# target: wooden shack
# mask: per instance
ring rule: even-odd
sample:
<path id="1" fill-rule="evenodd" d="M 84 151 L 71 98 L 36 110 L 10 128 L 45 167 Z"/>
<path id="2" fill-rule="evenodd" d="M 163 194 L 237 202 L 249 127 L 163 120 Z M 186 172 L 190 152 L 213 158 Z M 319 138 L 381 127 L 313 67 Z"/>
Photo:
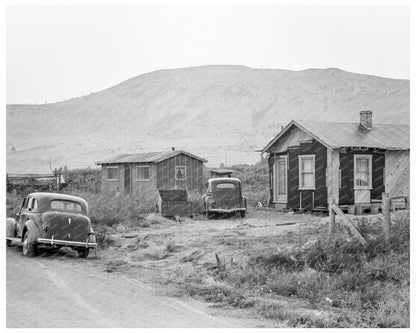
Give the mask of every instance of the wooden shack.
<path id="1" fill-rule="evenodd" d="M 175 150 L 173 147 L 171 151 L 161 152 L 153 152 L 133 154 L 123 154 L 96 163 L 102 167 L 102 190 L 113 190 L 123 192 L 127 194 L 140 193 L 154 193 L 161 189 L 173 189 L 202 190 L 204 186 L 203 164 L 208 162 L 204 159 L 182 150 Z"/>
<path id="2" fill-rule="evenodd" d="M 270 181 L 270 206 L 300 210 L 327 210 L 332 199 L 342 208 L 350 213 L 361 212 L 363 207 L 373 211 L 379 209 L 383 192 L 389 193 L 391 197 L 409 197 L 410 169 L 409 153 L 410 149 L 410 133 L 408 125 L 382 124 L 372 124 L 372 111 L 361 111 L 359 123 L 326 122 L 316 121 L 292 121 L 261 151 L 268 154 Z"/>

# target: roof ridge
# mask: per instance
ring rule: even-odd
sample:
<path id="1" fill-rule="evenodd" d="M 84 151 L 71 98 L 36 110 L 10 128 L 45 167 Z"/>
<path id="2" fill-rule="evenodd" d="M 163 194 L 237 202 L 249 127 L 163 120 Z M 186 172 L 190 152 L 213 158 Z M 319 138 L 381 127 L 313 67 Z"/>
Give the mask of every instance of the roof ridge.
<path id="1" fill-rule="evenodd" d="M 340 121 L 334 121 L 316 120 L 300 120 L 294 119 L 294 121 L 300 123 L 298 122 L 306 123 L 310 122 L 317 123 L 333 123 L 352 124 L 360 124 L 360 122 L 356 122 Z M 410 125 L 409 124 L 391 123 L 387 123 L 373 122 L 373 125 L 392 126 L 405 126 L 410 127 Z"/>

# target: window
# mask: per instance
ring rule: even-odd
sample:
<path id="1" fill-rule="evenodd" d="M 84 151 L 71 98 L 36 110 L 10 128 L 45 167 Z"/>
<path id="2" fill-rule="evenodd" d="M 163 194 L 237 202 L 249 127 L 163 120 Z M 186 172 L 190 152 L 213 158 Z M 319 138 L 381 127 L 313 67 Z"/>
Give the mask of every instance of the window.
<path id="1" fill-rule="evenodd" d="M 286 181 L 287 183 L 286 176 L 286 171 L 287 173 L 286 166 L 286 159 L 287 158 L 283 157 L 277 160 L 277 180 L 278 184 L 277 189 L 277 195 L 286 195 Z"/>
<path id="2" fill-rule="evenodd" d="M 118 166 L 107 166 L 106 171 L 106 176 L 107 181 L 117 181 L 118 179 Z"/>
<path id="3" fill-rule="evenodd" d="M 236 188 L 235 184 L 231 183 L 218 183 L 216 186 L 217 189 L 236 189 Z"/>
<path id="4" fill-rule="evenodd" d="M 30 210 L 37 209 L 38 205 L 37 200 L 34 198 L 30 197 L 27 202 L 27 206 L 26 209 Z"/>
<path id="5" fill-rule="evenodd" d="M 315 189 L 315 155 L 302 155 L 300 156 L 299 157 L 299 189 L 308 189 L 312 190 Z"/>
<path id="6" fill-rule="evenodd" d="M 354 155 L 354 189 L 372 189 L 372 176 L 371 178 L 372 170 L 372 155 Z"/>
<path id="7" fill-rule="evenodd" d="M 150 179 L 150 168 L 147 166 L 137 166 L 137 175 L 136 179 L 139 181 L 149 181 Z"/>
<path id="8" fill-rule="evenodd" d="M 186 178 L 186 167 L 184 166 L 176 166 L 175 169 L 175 179 L 178 180 L 185 180 Z"/>
<path id="9" fill-rule="evenodd" d="M 75 202 L 64 200 L 52 200 L 50 204 L 51 209 L 61 210 L 70 211 L 76 211 L 81 212 L 82 208 L 80 204 Z"/>

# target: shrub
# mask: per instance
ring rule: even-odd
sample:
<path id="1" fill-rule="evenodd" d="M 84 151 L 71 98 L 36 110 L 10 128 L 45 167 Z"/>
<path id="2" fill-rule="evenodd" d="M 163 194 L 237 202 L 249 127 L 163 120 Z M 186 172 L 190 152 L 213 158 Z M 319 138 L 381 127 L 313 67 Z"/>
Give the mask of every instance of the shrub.
<path id="1" fill-rule="evenodd" d="M 73 190 L 72 192 L 66 193 L 79 196 L 85 199 L 89 205 L 89 215 L 93 224 L 98 225 L 114 226 L 120 224 L 135 226 L 140 226 L 140 223 L 144 220 L 145 216 L 154 210 L 154 205 L 156 201 L 154 197 L 142 195 L 142 196 L 135 195 L 131 196 L 125 195 L 115 191 L 111 191 L 95 194 L 97 193 L 86 192 Z"/>

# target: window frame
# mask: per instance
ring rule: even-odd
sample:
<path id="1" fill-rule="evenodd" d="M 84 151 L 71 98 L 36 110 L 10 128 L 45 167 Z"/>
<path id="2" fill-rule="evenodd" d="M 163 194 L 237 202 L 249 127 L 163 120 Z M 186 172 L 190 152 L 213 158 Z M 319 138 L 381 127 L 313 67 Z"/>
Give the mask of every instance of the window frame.
<path id="1" fill-rule="evenodd" d="M 299 165 L 299 190 L 314 190 L 316 189 L 316 185 L 315 183 L 316 177 L 315 172 L 316 174 L 315 161 L 315 154 L 310 154 L 306 155 L 299 155 L 298 159 Z M 311 187 L 303 187 L 301 186 L 302 182 L 302 175 L 306 173 L 306 172 L 303 172 L 302 167 L 302 160 L 305 159 L 309 159 L 312 158 L 312 172 L 307 172 L 308 175 L 309 174 L 313 174 L 313 186 Z"/>
<path id="2" fill-rule="evenodd" d="M 179 166 L 175 166 L 175 181 L 182 181 L 186 180 L 186 167 L 185 165 L 181 165 Z M 177 169 L 179 168 L 183 168 L 184 170 L 184 177 L 179 179 L 177 177 Z"/>
<path id="3" fill-rule="evenodd" d="M 364 189 L 365 190 L 371 190 L 373 189 L 372 184 L 372 155 L 370 154 L 354 154 L 354 190 L 360 190 Z M 369 185 L 364 186 L 358 185 L 356 185 L 357 175 L 357 159 L 361 159 L 363 158 L 368 159 L 369 163 Z"/>
<path id="4" fill-rule="evenodd" d="M 149 182 L 150 180 L 150 166 L 148 165 L 137 165 L 136 168 L 136 181 L 143 182 Z M 148 178 L 139 178 L 138 179 L 139 175 L 138 169 L 140 168 L 147 168 L 148 170 L 148 176 L 149 174 Z"/>
<path id="5" fill-rule="evenodd" d="M 118 165 L 116 166 L 106 166 L 106 181 L 111 181 L 109 182 L 115 181 L 119 182 L 119 167 Z M 115 169 L 118 171 L 116 172 L 117 178 L 108 178 L 108 170 L 110 169 Z"/>

